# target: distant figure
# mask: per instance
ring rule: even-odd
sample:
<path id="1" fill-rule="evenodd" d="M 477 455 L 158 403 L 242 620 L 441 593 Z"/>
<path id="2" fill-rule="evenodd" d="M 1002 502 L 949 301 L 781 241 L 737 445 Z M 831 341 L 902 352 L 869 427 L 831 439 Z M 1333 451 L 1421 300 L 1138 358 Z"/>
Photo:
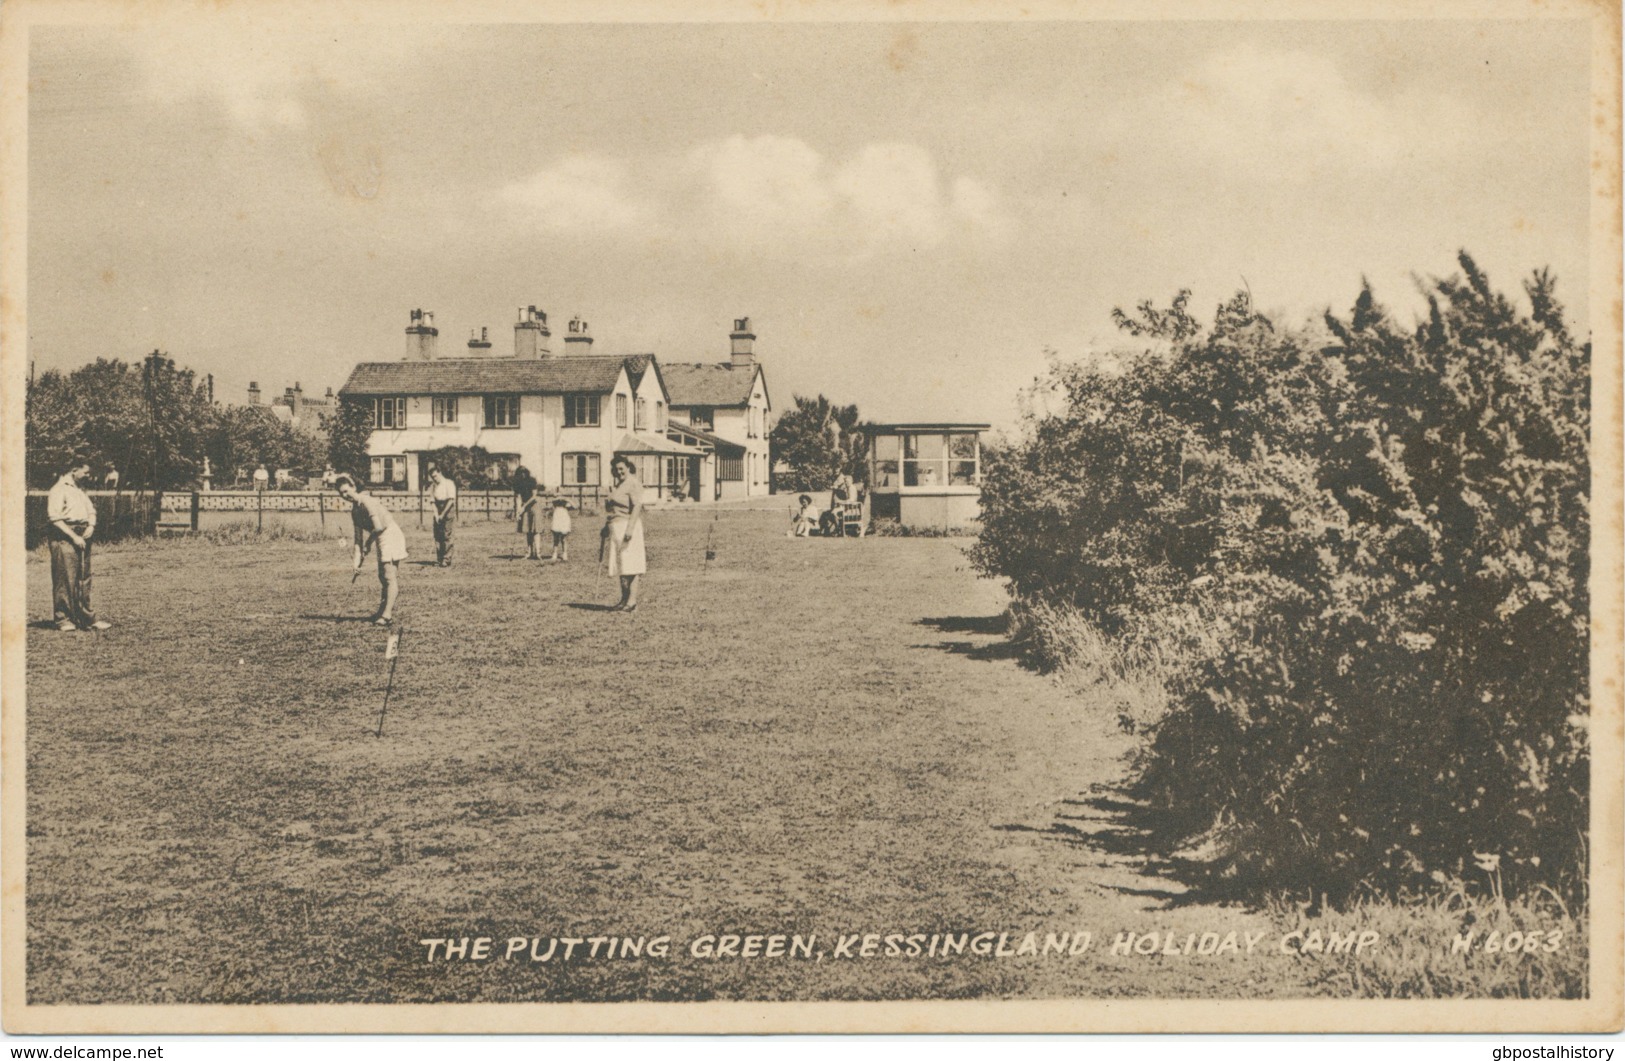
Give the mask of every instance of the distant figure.
<path id="1" fill-rule="evenodd" d="M 517 532 L 526 536 L 528 550 L 527 559 L 540 560 L 539 547 L 539 514 L 536 510 L 539 500 L 539 485 L 526 466 L 520 465 L 515 471 L 512 478 Z"/>
<path id="2" fill-rule="evenodd" d="M 570 513 L 570 502 L 561 496 L 553 501 L 550 522 L 553 549 L 551 560 L 568 562 L 568 548 L 567 539 L 572 530 L 572 521 Z"/>
<path id="3" fill-rule="evenodd" d="M 609 610 L 632 612 L 637 609 L 640 579 L 647 569 L 643 530 L 642 487 L 631 459 L 623 454 L 617 454 L 611 462 L 611 471 L 614 483 L 604 502 L 607 519 L 602 532 L 603 553 L 608 573 L 613 577 L 619 577 L 621 585 L 621 600 Z"/>
<path id="4" fill-rule="evenodd" d="M 104 481 L 104 488 L 108 490 L 117 490 L 120 482 L 120 474 L 115 466 L 110 464 L 106 466 Z"/>
<path id="5" fill-rule="evenodd" d="M 336 473 L 332 465 L 328 464 L 324 470 L 321 479 L 324 488 L 332 488 L 336 478 Z"/>
<path id="6" fill-rule="evenodd" d="M 254 489 L 257 491 L 262 492 L 268 488 L 269 482 L 269 474 L 264 464 L 257 466 L 252 476 Z"/>
<path id="7" fill-rule="evenodd" d="M 454 544 L 453 540 L 457 509 L 457 486 L 436 467 L 430 470 L 432 486 L 430 493 L 435 508 L 433 528 L 439 566 L 450 567 Z"/>
<path id="8" fill-rule="evenodd" d="M 802 494 L 799 498 L 800 508 L 792 514 L 793 528 L 793 536 L 798 537 L 810 537 L 814 529 L 818 527 L 819 521 L 819 509 L 814 505 L 810 495 Z"/>
<path id="9" fill-rule="evenodd" d="M 77 458 L 50 490 L 47 499 L 47 518 L 51 529 L 50 546 L 52 562 L 53 612 L 57 628 L 63 632 L 72 632 L 80 628 L 107 630 L 111 624 L 98 618 L 91 608 L 91 558 L 90 541 L 96 526 L 96 508 L 79 484 L 91 474 L 90 462 Z"/>
<path id="10" fill-rule="evenodd" d="M 353 479 L 348 474 L 339 474 L 335 480 L 335 489 L 340 497 L 352 504 L 352 519 L 354 526 L 354 569 L 358 572 L 367 553 L 376 546 L 378 571 L 381 590 L 380 606 L 371 618 L 377 626 L 390 626 L 398 593 L 399 565 L 408 555 L 403 533 L 381 501 L 358 489 Z"/>

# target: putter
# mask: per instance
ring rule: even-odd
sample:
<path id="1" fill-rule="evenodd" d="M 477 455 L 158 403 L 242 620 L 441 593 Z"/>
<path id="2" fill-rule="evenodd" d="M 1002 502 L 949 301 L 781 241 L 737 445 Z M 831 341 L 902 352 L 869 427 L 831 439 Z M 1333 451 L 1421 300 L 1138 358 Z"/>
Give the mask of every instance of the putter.
<path id="1" fill-rule="evenodd" d="M 362 569 L 361 564 L 364 563 L 367 556 L 370 552 L 370 541 L 363 552 L 360 563 L 358 563 L 353 572 L 351 584 L 354 585 L 357 580 Z"/>

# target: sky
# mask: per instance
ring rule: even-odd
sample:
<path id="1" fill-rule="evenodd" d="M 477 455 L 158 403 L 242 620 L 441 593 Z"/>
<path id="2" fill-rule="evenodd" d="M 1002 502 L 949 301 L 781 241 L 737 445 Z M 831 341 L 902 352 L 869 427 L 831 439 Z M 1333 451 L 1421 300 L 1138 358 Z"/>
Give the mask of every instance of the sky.
<path id="1" fill-rule="evenodd" d="M 1419 310 L 1415 277 L 1450 274 L 1463 247 L 1509 292 L 1533 269 L 1550 266 L 1580 331 L 1586 331 L 1591 119 L 1586 25 L 1572 21 L 779 23 L 571 25 L 294 25 L 222 5 L 187 25 L 36 26 L 29 47 L 27 320 L 29 355 L 39 371 L 160 349 L 216 381 L 217 398 L 241 403 L 251 379 L 272 395 L 297 381 L 309 392 L 340 387 L 357 361 L 401 359 L 411 309 L 434 310 L 444 355 L 482 326 L 507 350 L 519 306 L 548 312 L 556 354 L 572 316 L 589 321 L 598 353 L 653 352 L 664 361 L 723 361 L 733 318 L 750 316 L 775 407 L 820 392 L 875 419 L 1016 422 L 1020 391 L 1044 370 L 1047 348 L 1066 358 L 1123 344 L 1109 311 L 1191 287 L 1200 316 L 1245 285 L 1260 307 L 1295 322 L 1349 309 L 1365 276 L 1404 320 Z"/>

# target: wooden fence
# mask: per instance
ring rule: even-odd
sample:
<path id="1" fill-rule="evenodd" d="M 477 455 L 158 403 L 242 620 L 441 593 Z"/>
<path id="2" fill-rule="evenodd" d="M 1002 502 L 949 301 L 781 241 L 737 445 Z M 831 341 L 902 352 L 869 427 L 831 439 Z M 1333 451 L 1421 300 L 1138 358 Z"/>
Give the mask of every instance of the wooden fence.
<path id="1" fill-rule="evenodd" d="M 104 542 L 153 535 L 160 520 L 162 495 L 147 491 L 97 491 L 87 491 L 97 510 L 97 526 L 93 540 Z M 25 497 L 25 545 L 31 549 L 48 540 L 47 491 L 28 491 Z"/>

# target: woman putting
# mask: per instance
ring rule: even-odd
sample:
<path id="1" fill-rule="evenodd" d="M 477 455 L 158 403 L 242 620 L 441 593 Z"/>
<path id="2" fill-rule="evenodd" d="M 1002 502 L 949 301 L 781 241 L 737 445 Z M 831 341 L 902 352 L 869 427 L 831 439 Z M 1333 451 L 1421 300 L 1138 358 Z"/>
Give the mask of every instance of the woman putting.
<path id="1" fill-rule="evenodd" d="M 398 571 L 400 562 L 408 556 L 403 533 L 381 501 L 358 489 L 352 477 L 342 473 L 335 478 L 334 487 L 340 497 L 352 504 L 352 519 L 354 526 L 354 569 L 358 572 L 367 553 L 375 548 L 381 592 L 380 607 L 371 618 L 376 626 L 390 626 L 398 591 Z"/>
<path id="2" fill-rule="evenodd" d="M 642 489 L 632 460 L 624 455 L 616 455 L 611 463 L 613 486 L 605 499 L 606 524 L 603 530 L 604 555 L 607 569 L 611 577 L 620 576 L 621 600 L 609 610 L 632 612 L 638 608 L 639 581 L 646 570 L 646 556 L 644 547 Z"/>

